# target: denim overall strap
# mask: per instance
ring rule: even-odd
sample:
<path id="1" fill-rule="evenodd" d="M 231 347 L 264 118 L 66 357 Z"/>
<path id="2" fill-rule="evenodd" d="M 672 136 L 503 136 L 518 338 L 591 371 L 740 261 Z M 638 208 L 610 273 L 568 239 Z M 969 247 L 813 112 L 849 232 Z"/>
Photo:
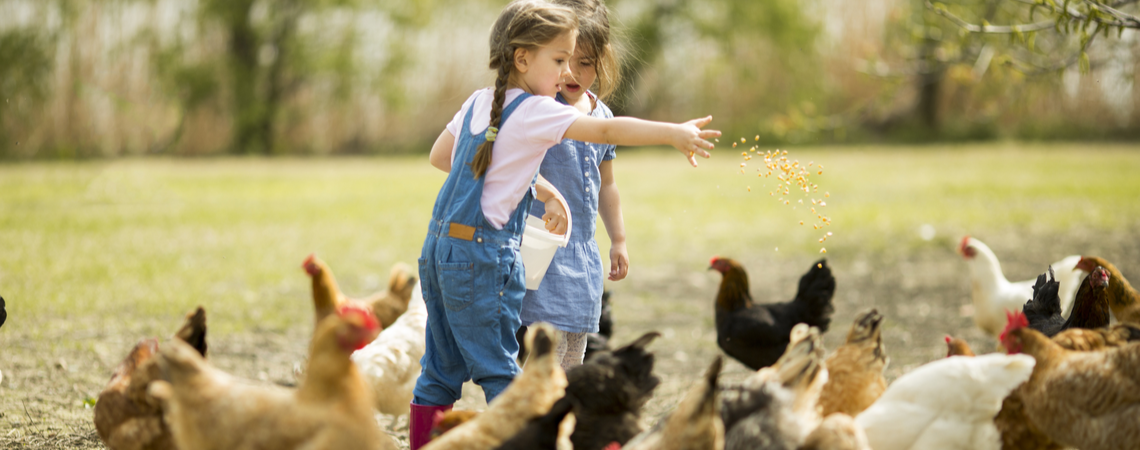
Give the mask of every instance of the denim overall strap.
<path id="1" fill-rule="evenodd" d="M 476 179 L 471 167 L 479 147 L 486 141 L 485 132 L 474 134 L 470 129 L 474 107 L 473 103 L 466 113 L 453 158 L 453 165 L 459 164 L 459 167 L 453 167 L 438 195 L 433 213 L 433 221 L 442 227 L 447 227 L 451 224 L 460 224 L 454 228 L 462 229 L 441 230 L 454 237 L 480 229 L 493 229 L 486 221 L 481 208 L 481 198 L 484 186 L 485 176 Z M 500 128 L 505 124 L 512 113 L 526 99 L 532 95 L 524 92 L 502 110 Z M 528 193 L 520 204 L 524 203 L 528 211 L 530 205 Z M 473 233 L 464 237 L 470 240 Z M 521 232 L 521 226 L 516 232 Z M 511 222 L 515 222 L 513 215 Z"/>

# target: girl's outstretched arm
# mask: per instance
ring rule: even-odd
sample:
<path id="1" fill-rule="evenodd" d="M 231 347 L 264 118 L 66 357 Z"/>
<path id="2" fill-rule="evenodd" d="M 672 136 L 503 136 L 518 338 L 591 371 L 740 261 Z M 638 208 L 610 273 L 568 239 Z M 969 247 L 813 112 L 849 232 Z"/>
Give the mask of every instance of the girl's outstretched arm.
<path id="1" fill-rule="evenodd" d="M 631 146 L 654 145 L 671 145 L 686 156 L 692 166 L 697 166 L 695 156 L 710 157 L 706 149 L 713 149 L 715 145 L 707 140 L 722 135 L 718 130 L 700 130 L 712 121 L 712 116 L 692 120 L 680 124 L 650 121 L 627 117 L 604 119 L 583 115 L 576 119 L 566 131 L 564 138 L 587 142 Z"/>
<path id="2" fill-rule="evenodd" d="M 612 281 L 618 281 L 624 279 L 628 273 L 629 263 L 628 253 L 626 248 L 624 224 L 620 203 L 620 195 L 613 175 L 612 160 L 600 162 L 599 167 L 601 178 L 601 184 L 599 192 L 599 214 L 605 226 L 611 242 L 611 247 L 609 255 L 611 266 L 608 279 Z"/>
<path id="3" fill-rule="evenodd" d="M 435 167 L 445 172 L 450 172 L 452 161 L 452 154 L 455 143 L 455 138 L 450 131 L 445 129 L 436 140 L 431 149 L 429 157 L 430 163 Z"/>

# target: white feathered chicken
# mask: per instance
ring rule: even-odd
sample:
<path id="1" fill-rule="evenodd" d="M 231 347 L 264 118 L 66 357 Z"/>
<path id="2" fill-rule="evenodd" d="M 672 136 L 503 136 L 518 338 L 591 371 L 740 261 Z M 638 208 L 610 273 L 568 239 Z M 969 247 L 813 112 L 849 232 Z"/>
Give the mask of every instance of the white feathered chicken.
<path id="1" fill-rule="evenodd" d="M 425 331 L 427 319 L 427 312 L 419 282 L 413 288 L 407 310 L 389 327 L 383 330 L 376 339 L 363 348 L 353 353 L 351 357 L 375 393 L 375 408 L 381 413 L 395 415 L 408 414 L 414 387 L 421 370 L 420 360 L 425 352 Z"/>
<path id="2" fill-rule="evenodd" d="M 955 356 L 928 363 L 898 378 L 874 404 L 857 416 L 856 423 L 864 429 L 869 443 L 876 450 L 931 450 L 954 449 L 996 450 L 1000 448 L 999 435 L 993 421 L 1005 397 L 1016 387 L 1027 380 L 1033 371 L 1035 360 L 1024 355 L 989 354 L 975 357 Z"/>
<path id="3" fill-rule="evenodd" d="M 961 241 L 958 251 L 968 263 L 972 284 L 972 300 L 975 311 L 974 319 L 979 328 L 997 338 L 1006 324 L 1006 311 L 1021 311 L 1025 303 L 1033 297 L 1033 286 L 1036 280 L 1032 279 L 1018 282 L 1011 282 L 1006 279 L 996 256 L 988 246 L 979 240 L 966 236 Z M 1080 255 L 1073 255 L 1051 264 L 1056 277 L 1060 284 L 1059 297 L 1061 301 L 1062 313 L 1065 317 L 1069 316 L 1077 289 L 1087 273 L 1079 270 L 1074 270 L 1080 259 Z"/>

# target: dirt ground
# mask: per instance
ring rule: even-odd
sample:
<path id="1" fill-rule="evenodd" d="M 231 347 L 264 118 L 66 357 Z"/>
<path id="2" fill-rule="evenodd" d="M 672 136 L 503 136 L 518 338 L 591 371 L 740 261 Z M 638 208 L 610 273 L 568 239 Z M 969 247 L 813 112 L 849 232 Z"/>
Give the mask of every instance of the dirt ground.
<path id="1" fill-rule="evenodd" d="M 838 282 L 832 326 L 824 340 L 830 350 L 841 344 L 854 315 L 861 309 L 875 307 L 886 316 L 883 337 L 891 362 L 886 372 L 889 380 L 945 354 L 943 335 L 950 334 L 967 339 L 976 350 L 989 351 L 997 344 L 974 326 L 969 307 L 969 281 L 966 265 L 954 251 L 951 237 L 935 245 L 898 247 L 880 251 L 828 255 Z M 91 404 L 119 360 L 141 336 L 108 333 L 78 336 L 68 334 L 67 319 L 60 319 L 53 339 L 33 341 L 19 336 L 8 336 L 9 347 L 0 351 L 0 449 L 76 449 L 103 448 L 93 428 Z M 689 385 L 720 351 L 716 345 L 712 303 L 721 276 L 703 267 L 711 255 L 693 255 L 685 265 L 641 263 L 627 280 L 608 287 L 613 290 L 615 342 L 620 345 L 654 329 L 664 334 L 651 347 L 657 354 L 656 374 L 663 380 L 643 415 L 650 424 L 673 408 Z M 1046 265 L 1064 257 L 1053 249 L 1076 249 L 1108 258 L 1134 279 L 1140 279 L 1140 247 L 1135 234 L 1125 231 L 1068 230 L 1062 234 L 1027 231 L 982 237 L 1001 258 L 1005 273 L 1012 280 L 1028 279 L 1043 271 Z M 268 382 L 292 383 L 294 370 L 303 362 L 309 329 L 304 323 L 284 333 L 256 330 L 212 338 L 209 347 L 214 364 L 239 375 Z M 807 258 L 783 258 L 771 252 L 726 249 L 720 255 L 738 258 L 749 268 L 753 294 L 757 302 L 782 301 L 792 296 L 797 279 L 815 261 Z M 407 418 L 377 416 L 377 420 L 406 448 Z M 470 385 L 459 408 L 482 408 L 481 390 Z M 731 359 L 724 378 L 741 379 L 749 371 Z M 94 350 L 76 350 L 65 342 L 95 340 Z"/>

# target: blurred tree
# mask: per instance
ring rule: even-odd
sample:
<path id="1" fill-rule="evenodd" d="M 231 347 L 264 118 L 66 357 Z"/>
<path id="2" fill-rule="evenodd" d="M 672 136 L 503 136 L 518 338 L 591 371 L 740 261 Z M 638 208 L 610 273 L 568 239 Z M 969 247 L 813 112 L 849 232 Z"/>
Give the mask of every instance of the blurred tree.
<path id="1" fill-rule="evenodd" d="M 0 102 L 0 142 L 0 155 L 11 154 L 11 148 L 20 144 L 6 135 L 5 130 L 26 127 L 29 116 L 27 110 L 45 98 L 49 87 L 47 84 L 52 68 L 54 41 L 51 35 L 29 28 L 14 28 L 0 33 Z"/>
<path id="2" fill-rule="evenodd" d="M 197 8 L 198 30 L 189 43 L 176 33 L 171 43 L 160 39 L 162 30 L 151 30 L 149 34 L 155 71 L 165 81 L 164 85 L 181 104 L 180 119 L 171 137 L 163 147 L 168 148 L 177 144 L 182 137 L 187 116 L 197 109 L 223 98 L 231 123 L 230 153 L 269 154 L 298 149 L 283 149 L 277 141 L 281 133 L 282 111 L 292 96 L 315 76 L 326 77 L 335 86 L 334 93 L 347 98 L 347 86 L 356 72 L 351 55 L 356 50 L 351 21 L 346 21 L 338 45 L 318 45 L 329 41 L 330 30 L 301 29 L 302 18 L 337 9 L 351 10 L 359 6 L 356 0 L 203 0 Z M 189 51 L 205 42 L 212 33 L 220 34 L 225 46 L 219 54 Z M 313 35 L 325 33 L 324 39 Z"/>
<path id="3" fill-rule="evenodd" d="M 664 73 L 675 68 L 664 63 L 665 48 L 675 53 L 704 41 L 709 51 L 700 52 L 707 62 L 683 64 L 685 71 L 703 74 L 695 78 L 713 81 L 708 84 L 681 87 L 685 91 L 695 92 L 695 100 L 688 103 L 685 114 L 725 111 L 719 126 L 749 134 L 758 130 L 775 140 L 785 137 L 772 135 L 774 117 L 802 107 L 808 99 L 822 97 L 824 88 L 815 51 L 819 27 L 802 3 L 794 0 L 712 0 L 700 2 L 681 0 L 610 0 L 610 9 L 620 11 L 618 24 L 624 24 L 625 52 L 624 82 L 613 105 L 617 113 L 647 114 L 658 106 L 658 102 L 679 97 L 643 92 L 643 84 L 651 73 L 655 78 L 676 79 L 678 74 Z M 747 85 L 749 89 L 725 93 L 724 85 L 714 80 Z M 640 98 L 640 106 L 630 102 L 635 98 Z M 690 52 L 684 55 L 690 58 L 697 56 Z"/>

